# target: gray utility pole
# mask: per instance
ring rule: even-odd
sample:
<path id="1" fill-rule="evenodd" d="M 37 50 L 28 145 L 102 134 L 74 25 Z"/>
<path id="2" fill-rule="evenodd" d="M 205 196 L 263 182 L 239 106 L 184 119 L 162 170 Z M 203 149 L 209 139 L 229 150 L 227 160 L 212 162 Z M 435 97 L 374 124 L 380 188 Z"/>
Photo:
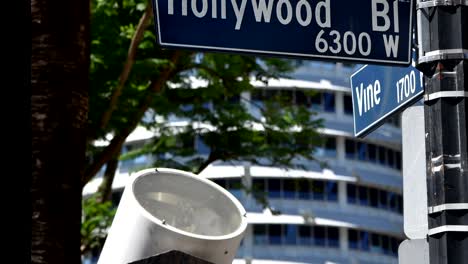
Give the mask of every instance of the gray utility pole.
<path id="1" fill-rule="evenodd" d="M 418 58 L 416 67 L 423 73 L 426 85 L 424 100 L 425 130 L 426 136 L 426 161 L 428 216 L 428 235 L 430 264 L 459 264 L 468 263 L 468 199 L 467 108 L 468 86 L 465 78 L 468 74 L 467 68 L 468 52 L 468 0 L 418 0 L 416 5 L 417 19 Z"/>

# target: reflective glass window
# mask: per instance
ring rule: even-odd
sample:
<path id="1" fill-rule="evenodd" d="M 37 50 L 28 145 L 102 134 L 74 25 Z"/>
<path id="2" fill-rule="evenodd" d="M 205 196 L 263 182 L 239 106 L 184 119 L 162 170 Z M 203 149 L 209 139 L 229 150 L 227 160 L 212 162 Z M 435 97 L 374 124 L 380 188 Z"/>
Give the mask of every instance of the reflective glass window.
<path id="1" fill-rule="evenodd" d="M 269 233 L 269 242 L 274 245 L 277 244 L 281 244 L 282 240 L 281 238 L 282 232 L 282 226 L 278 224 L 271 224 L 268 229 Z"/>
<path id="2" fill-rule="evenodd" d="M 327 236 L 328 246 L 331 247 L 339 247 L 339 232 L 338 228 L 334 227 L 328 227 L 327 230 Z"/>
<path id="3" fill-rule="evenodd" d="M 321 226 L 314 226 L 313 228 L 314 240 L 314 244 L 318 246 L 325 246 L 325 238 L 326 240 L 325 231 L 325 227 Z"/>
<path id="4" fill-rule="evenodd" d="M 281 184 L 280 179 L 268 179 L 268 196 L 271 198 L 280 198 L 281 196 Z"/>
<path id="5" fill-rule="evenodd" d="M 254 244 L 268 244 L 267 227 L 267 225 L 261 224 L 255 224 L 257 225 L 253 225 L 254 237 Z"/>
<path id="6" fill-rule="evenodd" d="M 313 196 L 314 200 L 324 200 L 325 196 L 325 186 L 324 181 L 316 180 L 312 182 L 313 186 Z"/>
<path id="7" fill-rule="evenodd" d="M 327 112 L 335 112 L 335 95 L 332 93 L 325 92 L 324 94 L 323 92 L 324 100 L 324 110 Z"/>
<path id="8" fill-rule="evenodd" d="M 298 243 L 301 245 L 310 245 L 312 242 L 311 226 L 302 225 L 300 225 L 299 228 L 298 233 L 299 231 Z"/>
<path id="9" fill-rule="evenodd" d="M 295 198 L 296 190 L 296 184 L 295 180 L 290 179 L 287 179 L 283 180 L 283 197 L 287 199 L 293 199 Z"/>
<path id="10" fill-rule="evenodd" d="M 291 245 L 295 245 L 296 244 L 297 234 L 297 225 L 284 225 L 283 227 L 285 240 L 285 244 Z"/>
<path id="11" fill-rule="evenodd" d="M 347 186 L 347 199 L 348 203 L 353 204 L 357 203 L 357 198 L 356 200 L 357 193 L 357 189 L 356 185 L 348 183 Z"/>
<path id="12" fill-rule="evenodd" d="M 348 242 L 349 248 L 353 249 L 357 249 L 359 248 L 358 239 L 358 232 L 356 230 L 352 229 L 348 229 Z"/>

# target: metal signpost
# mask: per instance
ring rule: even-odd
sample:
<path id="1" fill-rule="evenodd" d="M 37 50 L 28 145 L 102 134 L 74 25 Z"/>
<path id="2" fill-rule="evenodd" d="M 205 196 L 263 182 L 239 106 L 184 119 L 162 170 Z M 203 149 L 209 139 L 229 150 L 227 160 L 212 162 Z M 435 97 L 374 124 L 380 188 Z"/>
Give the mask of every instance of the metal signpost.
<path id="1" fill-rule="evenodd" d="M 351 84 L 353 108 L 354 128 L 354 133 L 356 137 L 363 137 L 374 130 L 388 118 L 421 98 L 424 92 L 424 86 L 423 75 L 414 66 L 404 67 L 394 67 L 386 66 L 366 65 L 353 74 L 350 79 Z"/>
<path id="2" fill-rule="evenodd" d="M 412 14 L 413 0 L 316 0 L 312 1 L 304 0 L 152 0 L 155 17 L 155 28 L 160 46 L 168 48 L 182 48 L 209 51 L 216 51 L 310 59 L 361 62 L 365 63 L 399 65 L 409 65 L 411 60 L 412 26 Z"/>
<path id="3" fill-rule="evenodd" d="M 423 72 L 426 85 L 424 108 L 425 124 L 427 197 L 428 207 L 428 236 L 430 264 L 458 264 L 467 263 L 468 259 L 468 146 L 467 123 L 468 115 L 467 111 L 468 83 L 465 77 L 468 75 L 468 1 L 464 0 L 424 1 L 418 0 L 416 7 L 417 12 L 418 44 L 418 63 L 416 67 Z"/>

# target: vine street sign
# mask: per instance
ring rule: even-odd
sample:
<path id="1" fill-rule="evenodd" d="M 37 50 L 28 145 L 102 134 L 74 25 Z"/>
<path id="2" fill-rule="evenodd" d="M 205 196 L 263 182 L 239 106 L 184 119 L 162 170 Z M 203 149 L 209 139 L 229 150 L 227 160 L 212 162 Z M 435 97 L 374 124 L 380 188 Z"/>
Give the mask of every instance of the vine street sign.
<path id="1" fill-rule="evenodd" d="M 411 61 L 412 19 L 411 8 L 414 0 L 246 0 L 153 0 L 153 9 L 155 16 L 155 25 L 159 44 L 166 48 L 181 48 L 208 51 L 215 51 L 296 58 L 359 62 L 376 64 L 409 65 Z"/>
<path id="2" fill-rule="evenodd" d="M 407 67 L 393 67 L 387 66 L 365 65 L 351 76 L 350 80 L 351 84 L 353 108 L 354 128 L 354 133 L 356 137 L 363 137 L 377 128 L 389 117 L 423 97 L 424 89 L 424 85 L 423 74 L 411 65 Z"/>

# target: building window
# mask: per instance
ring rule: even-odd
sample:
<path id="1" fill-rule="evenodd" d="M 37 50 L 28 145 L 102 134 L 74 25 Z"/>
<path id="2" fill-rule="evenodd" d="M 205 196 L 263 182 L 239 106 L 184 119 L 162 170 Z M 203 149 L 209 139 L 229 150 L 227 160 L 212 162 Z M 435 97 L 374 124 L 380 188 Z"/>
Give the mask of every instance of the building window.
<path id="1" fill-rule="evenodd" d="M 327 199 L 329 201 L 337 201 L 338 197 L 338 189 L 337 184 L 336 182 L 328 181 L 326 185 L 326 189 Z"/>
<path id="2" fill-rule="evenodd" d="M 382 147 L 378 147 L 378 158 L 379 164 L 384 165 L 386 165 L 386 148 Z"/>
<path id="3" fill-rule="evenodd" d="M 383 251 L 381 245 L 380 235 L 376 234 L 371 234 L 371 244 L 370 251 L 372 252 L 379 253 L 383 253 Z"/>
<path id="4" fill-rule="evenodd" d="M 368 188 L 363 186 L 359 186 L 358 189 L 359 200 L 359 204 L 362 205 L 367 206 L 369 201 L 368 196 Z"/>
<path id="5" fill-rule="evenodd" d="M 212 181 L 228 191 L 233 194 L 236 198 L 240 199 L 242 190 L 242 184 L 240 179 L 213 179 Z"/>
<path id="6" fill-rule="evenodd" d="M 314 234 L 314 244 L 318 246 L 325 246 L 326 244 L 325 227 L 319 226 L 314 226 L 313 230 Z"/>
<path id="7" fill-rule="evenodd" d="M 391 251 L 392 255 L 397 256 L 398 254 L 398 248 L 400 243 L 399 243 L 397 239 L 392 237 L 391 240 Z"/>
<path id="8" fill-rule="evenodd" d="M 393 211 L 398 211 L 398 199 L 397 194 L 396 194 L 392 192 L 387 193 L 389 194 L 389 199 L 388 197 L 389 203 L 389 209 Z"/>
<path id="9" fill-rule="evenodd" d="M 297 225 L 285 225 L 283 229 L 284 233 L 285 240 L 285 244 L 290 245 L 296 245 L 297 235 Z"/>
<path id="10" fill-rule="evenodd" d="M 328 137 L 326 138 L 325 147 L 325 156 L 328 157 L 336 157 L 337 152 L 336 151 L 336 138 L 332 137 Z"/>
<path id="11" fill-rule="evenodd" d="M 390 244 L 389 237 L 385 236 L 381 236 L 382 247 L 384 255 L 385 254 L 389 254 L 391 252 L 390 249 Z"/>
<path id="12" fill-rule="evenodd" d="M 317 93 L 311 96 L 310 97 L 310 102 L 311 106 L 310 108 L 314 111 L 321 111 L 322 109 L 322 98 L 321 93 Z"/>
<path id="13" fill-rule="evenodd" d="M 313 111 L 335 112 L 335 94 L 332 92 L 319 92 L 315 91 L 315 93 L 311 95 L 307 95 L 304 91 L 296 90 L 267 89 L 266 89 L 255 89 L 251 94 L 251 98 L 253 102 L 258 105 L 263 105 L 265 101 L 273 99 L 278 100 L 280 99 L 285 102 L 289 102 L 292 104 L 304 106 L 308 108 Z"/>
<path id="14" fill-rule="evenodd" d="M 347 184 L 347 202 L 351 204 L 355 204 L 357 203 L 356 196 L 357 192 L 357 188 L 356 185 L 352 184 Z"/>
<path id="15" fill-rule="evenodd" d="M 369 251 L 369 233 L 365 231 L 360 231 L 359 234 L 359 239 L 360 249 L 364 251 Z"/>
<path id="16" fill-rule="evenodd" d="M 349 95 L 344 95 L 343 100 L 344 98 L 344 113 L 349 115 L 353 115 L 353 110 L 352 97 Z"/>
<path id="17" fill-rule="evenodd" d="M 352 249 L 364 251 L 369 251 L 375 253 L 381 254 L 392 255 L 396 256 L 398 253 L 398 248 L 400 240 L 394 237 L 388 236 L 362 230 L 359 231 L 350 229 L 348 231 L 348 248 Z"/>
<path id="18" fill-rule="evenodd" d="M 305 179 L 301 179 L 298 183 L 298 195 L 299 199 L 305 199 L 307 200 L 311 198 L 311 194 L 310 181 Z"/>
<path id="19" fill-rule="evenodd" d="M 355 141 L 347 139 L 345 141 L 345 146 L 346 158 L 354 160 L 356 155 L 356 146 Z"/>
<path id="20" fill-rule="evenodd" d="M 266 194 L 269 198 L 290 199 L 312 200 L 336 202 L 338 199 L 338 186 L 337 182 L 324 180 L 294 179 L 280 179 L 270 178 L 264 179 L 254 178 L 252 186 L 253 190 L 252 196 L 258 199 L 262 199 Z M 215 180 L 220 184 L 219 180 Z"/>
<path id="21" fill-rule="evenodd" d="M 314 182 L 313 180 L 313 199 L 316 200 L 324 200 L 325 198 L 325 186 L 324 182 L 319 180 L 315 180 Z"/>
<path id="22" fill-rule="evenodd" d="M 359 249 L 358 238 L 358 232 L 356 230 L 352 229 L 348 229 L 348 245 L 350 249 Z"/>
<path id="23" fill-rule="evenodd" d="M 286 224 L 253 224 L 254 244 L 259 245 L 297 245 L 308 246 L 313 245 L 322 247 L 339 248 L 339 229 L 335 227 L 317 226 Z"/>
<path id="24" fill-rule="evenodd" d="M 312 241 L 311 242 L 312 235 L 311 231 L 312 231 L 310 226 L 300 225 L 299 228 L 299 234 L 298 241 L 300 245 L 310 245 Z"/>
<path id="25" fill-rule="evenodd" d="M 387 149 L 387 165 L 390 167 L 394 167 L 395 165 L 394 155 L 394 151 L 390 149 Z"/>
<path id="26" fill-rule="evenodd" d="M 354 184 L 348 183 L 347 186 L 347 203 L 352 204 L 357 204 L 365 206 L 370 206 L 376 208 L 393 211 L 401 214 L 403 213 L 402 196 L 395 193 L 377 189 L 377 188 L 362 186 L 358 186 Z"/>
<path id="27" fill-rule="evenodd" d="M 373 144 L 368 144 L 368 155 L 369 161 L 374 162 L 374 164 L 377 160 L 377 147 Z"/>
<path id="28" fill-rule="evenodd" d="M 398 212 L 401 214 L 403 214 L 403 200 L 401 195 L 397 195 L 398 203 Z"/>
<path id="29" fill-rule="evenodd" d="M 268 196 L 271 198 L 281 198 L 281 183 L 280 179 L 268 179 Z"/>
<path id="30" fill-rule="evenodd" d="M 240 199 L 242 190 L 242 184 L 240 179 L 228 179 L 227 181 L 227 185 L 226 189 L 231 193 L 237 198 Z"/>
<path id="31" fill-rule="evenodd" d="M 269 239 L 270 244 L 274 245 L 278 245 L 281 244 L 282 240 L 282 226 L 278 224 L 271 224 L 268 229 Z"/>
<path id="32" fill-rule="evenodd" d="M 395 157 L 396 169 L 401 170 L 402 168 L 402 161 L 401 152 L 397 151 L 395 153 Z"/>
<path id="33" fill-rule="evenodd" d="M 310 108 L 311 106 L 310 98 L 302 91 L 298 90 L 296 90 L 295 93 L 295 99 L 296 105 L 303 106 L 307 108 Z"/>
<path id="34" fill-rule="evenodd" d="M 366 161 L 367 159 L 367 155 L 366 155 L 368 151 L 367 150 L 367 144 L 363 142 L 357 142 L 357 147 L 358 159 L 362 161 Z"/>
<path id="35" fill-rule="evenodd" d="M 324 94 L 323 92 L 324 102 L 324 110 L 327 112 L 335 112 L 335 95 L 332 93 L 325 92 Z"/>
<path id="36" fill-rule="evenodd" d="M 264 244 L 268 244 L 267 227 L 267 225 L 261 224 L 256 224 L 258 225 L 253 225 L 254 235 L 254 244 L 262 245 Z"/>
<path id="37" fill-rule="evenodd" d="M 377 208 L 378 207 L 379 199 L 378 190 L 374 188 L 369 188 L 369 194 L 370 206 L 373 207 Z"/>
<path id="38" fill-rule="evenodd" d="M 328 227 L 327 229 L 327 233 L 328 247 L 339 247 L 339 229 L 334 227 Z"/>
<path id="39" fill-rule="evenodd" d="M 379 205 L 378 207 L 383 209 L 387 209 L 388 207 L 388 195 L 387 191 L 383 190 L 380 190 L 379 193 Z"/>
<path id="40" fill-rule="evenodd" d="M 292 199 L 296 198 L 296 185 L 295 180 L 290 179 L 286 179 L 284 180 L 283 181 L 283 197 L 286 199 Z"/>
<path id="41" fill-rule="evenodd" d="M 364 161 L 382 165 L 399 170 L 401 170 L 402 159 L 400 151 L 396 151 L 382 146 L 378 146 L 374 144 L 370 144 L 363 142 L 350 139 L 345 139 L 345 156 L 347 159 Z"/>

